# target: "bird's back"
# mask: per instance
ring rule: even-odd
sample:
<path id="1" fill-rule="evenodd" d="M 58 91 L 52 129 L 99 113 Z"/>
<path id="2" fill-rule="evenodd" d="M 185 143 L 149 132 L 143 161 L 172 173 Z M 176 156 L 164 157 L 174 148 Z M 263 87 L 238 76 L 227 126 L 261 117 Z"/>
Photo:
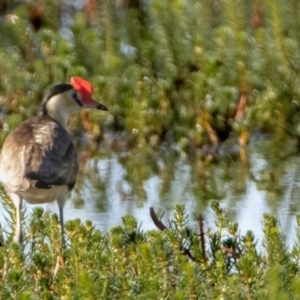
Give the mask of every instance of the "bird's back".
<path id="1" fill-rule="evenodd" d="M 2 181 L 4 188 L 9 192 L 27 191 L 29 189 L 35 187 L 45 189 L 49 189 L 53 186 L 61 186 L 66 185 L 70 190 L 74 186 L 78 170 L 78 162 L 76 152 L 74 146 L 68 133 L 58 122 L 47 116 L 38 116 L 26 121 L 21 124 L 7 136 L 2 149 L 0 157 L 0 181 Z"/>

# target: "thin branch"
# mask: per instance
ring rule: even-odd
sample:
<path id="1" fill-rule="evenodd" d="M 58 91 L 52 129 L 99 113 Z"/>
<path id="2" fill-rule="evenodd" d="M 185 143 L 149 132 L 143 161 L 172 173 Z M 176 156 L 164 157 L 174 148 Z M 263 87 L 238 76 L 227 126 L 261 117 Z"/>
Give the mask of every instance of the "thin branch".
<path id="1" fill-rule="evenodd" d="M 153 207 L 148 208 L 150 209 L 150 215 L 156 227 L 162 231 L 167 228 L 160 219 L 159 220 L 155 212 Z"/>
<path id="2" fill-rule="evenodd" d="M 187 256 L 193 261 L 197 261 L 196 259 L 192 254 L 189 249 L 186 248 L 182 246 L 181 245 L 180 249 L 183 253 L 183 254 Z"/>
<path id="3" fill-rule="evenodd" d="M 199 229 L 200 241 L 200 245 L 202 252 L 203 257 L 204 259 L 206 258 L 205 247 L 205 243 L 204 230 L 204 226 L 203 222 L 205 218 L 204 219 L 204 215 L 200 214 L 197 216 L 196 217 L 197 222 L 198 220 Z"/>

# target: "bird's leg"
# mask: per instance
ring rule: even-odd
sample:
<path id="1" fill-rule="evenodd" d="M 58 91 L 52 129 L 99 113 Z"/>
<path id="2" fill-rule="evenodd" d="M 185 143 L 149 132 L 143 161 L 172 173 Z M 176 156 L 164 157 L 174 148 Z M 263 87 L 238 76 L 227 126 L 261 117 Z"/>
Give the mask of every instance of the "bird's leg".
<path id="1" fill-rule="evenodd" d="M 65 244 L 64 231 L 64 224 L 63 209 L 63 205 L 62 208 L 59 204 L 59 218 L 61 230 L 62 246 L 64 248 L 65 248 Z"/>
<path id="2" fill-rule="evenodd" d="M 65 202 L 65 197 L 61 197 L 57 199 L 57 200 L 59 208 L 59 219 L 61 230 L 61 248 L 58 254 L 57 259 L 56 265 L 54 271 L 54 277 L 56 277 L 56 275 L 60 268 L 65 266 L 64 260 L 65 262 L 64 251 L 65 247 L 64 228 L 64 223 L 63 210 Z"/>
<path id="3" fill-rule="evenodd" d="M 22 233 L 21 218 L 22 202 L 23 204 L 22 197 L 17 194 L 13 193 L 10 193 L 10 196 L 15 206 L 16 210 L 16 219 L 15 230 L 15 234 L 13 240 L 15 242 L 21 244 L 22 242 L 23 237 Z"/>
<path id="4" fill-rule="evenodd" d="M 57 201 L 59 209 L 59 220 L 61 229 L 61 233 L 62 249 L 66 248 L 65 247 L 64 229 L 64 222 L 63 209 L 65 204 L 67 192 L 66 190 L 63 194 L 62 192 L 57 199 Z"/>

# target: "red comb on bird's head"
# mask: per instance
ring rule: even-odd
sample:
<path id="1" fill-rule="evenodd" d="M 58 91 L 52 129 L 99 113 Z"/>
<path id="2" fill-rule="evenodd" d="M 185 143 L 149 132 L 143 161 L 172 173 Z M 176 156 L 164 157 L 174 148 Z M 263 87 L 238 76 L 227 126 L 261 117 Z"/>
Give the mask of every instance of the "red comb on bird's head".
<path id="1" fill-rule="evenodd" d="M 84 79 L 79 77 L 71 77 L 71 84 L 77 91 L 81 93 L 82 97 L 82 104 L 86 107 L 95 107 L 102 110 L 109 110 L 103 104 L 99 103 L 92 99 L 93 87 L 91 83 Z"/>
<path id="2" fill-rule="evenodd" d="M 85 95 L 92 95 L 93 91 L 93 87 L 91 83 L 86 80 L 79 77 L 71 77 L 71 85 L 82 94 Z"/>

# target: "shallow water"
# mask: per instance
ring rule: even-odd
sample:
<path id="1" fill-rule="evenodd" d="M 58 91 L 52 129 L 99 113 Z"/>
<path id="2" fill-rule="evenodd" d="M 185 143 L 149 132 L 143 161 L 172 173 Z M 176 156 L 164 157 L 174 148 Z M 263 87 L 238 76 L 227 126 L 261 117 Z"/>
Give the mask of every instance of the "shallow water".
<path id="1" fill-rule="evenodd" d="M 79 217 L 82 221 L 91 220 L 96 228 L 107 230 L 115 225 L 121 224 L 123 215 L 131 214 L 136 217 L 143 230 L 156 229 L 149 215 L 149 207 L 154 207 L 159 217 L 165 211 L 162 221 L 168 226 L 168 221 L 172 216 L 173 208 L 176 203 L 184 203 L 192 226 L 197 226 L 192 216 L 196 213 L 202 213 L 206 216 L 205 227 L 214 227 L 214 215 L 209 205 L 214 200 L 218 200 L 227 211 L 231 220 L 238 222 L 241 233 L 252 230 L 260 244 L 263 236 L 262 227 L 262 217 L 265 212 L 270 213 L 276 216 L 283 231 L 286 235 L 288 244 L 293 244 L 296 220 L 295 215 L 300 213 L 299 197 L 300 179 L 300 157 L 293 156 L 283 161 L 266 160 L 264 153 L 249 150 L 250 167 L 246 167 L 237 159 L 222 158 L 208 169 L 204 175 L 201 173 L 203 160 L 192 159 L 183 155 L 165 155 L 160 156 L 155 153 L 118 153 L 103 155 L 99 158 L 88 159 L 83 163 L 77 186 L 71 195 L 65 206 L 65 221 Z M 57 213 L 58 211 L 56 203 L 42 205 L 46 211 Z M 30 213 L 34 206 L 26 204 L 26 213 Z M 4 213 L 0 213 L 0 221 L 4 223 Z"/>

